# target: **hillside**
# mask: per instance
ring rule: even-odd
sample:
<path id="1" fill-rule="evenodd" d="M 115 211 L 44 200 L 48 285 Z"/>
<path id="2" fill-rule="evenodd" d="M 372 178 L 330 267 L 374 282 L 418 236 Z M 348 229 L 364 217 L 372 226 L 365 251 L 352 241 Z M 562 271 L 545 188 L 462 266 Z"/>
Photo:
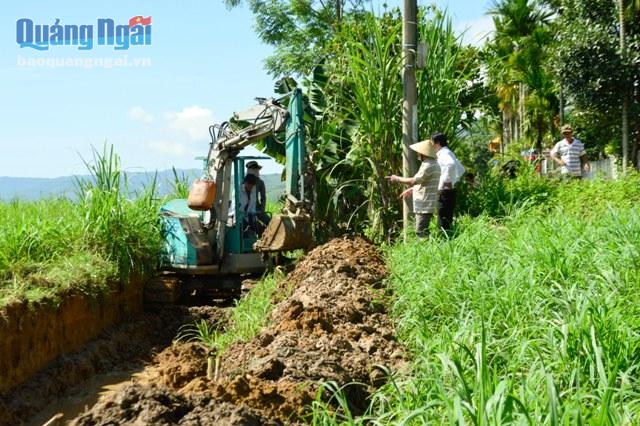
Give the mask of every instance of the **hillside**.
<path id="1" fill-rule="evenodd" d="M 8 201 L 17 199 L 31 201 L 60 196 L 71 199 L 75 199 L 75 183 L 77 179 L 87 179 L 88 175 L 81 176 L 70 176 L 51 178 L 7 177 L 0 177 L 0 201 Z M 143 187 L 151 183 L 155 175 L 157 180 L 158 192 L 160 196 L 168 195 L 172 190 L 172 183 L 174 178 L 172 170 L 158 171 L 156 176 L 154 172 L 131 172 L 127 174 L 129 189 L 132 193 L 140 192 Z M 276 201 L 284 189 L 284 185 L 279 174 L 263 175 L 268 192 L 269 201 Z M 177 174 L 186 176 L 190 182 L 200 175 L 201 171 L 197 169 L 179 169 Z"/>

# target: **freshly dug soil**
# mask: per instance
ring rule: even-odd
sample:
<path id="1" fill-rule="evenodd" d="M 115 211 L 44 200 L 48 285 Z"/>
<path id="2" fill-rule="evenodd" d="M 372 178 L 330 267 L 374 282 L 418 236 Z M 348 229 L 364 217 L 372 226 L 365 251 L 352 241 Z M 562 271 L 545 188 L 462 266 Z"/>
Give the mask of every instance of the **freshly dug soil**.
<path id="1" fill-rule="evenodd" d="M 188 397 L 181 395 L 170 389 L 158 385 L 141 386 L 137 384 L 132 384 L 116 394 L 102 400 L 87 413 L 74 421 L 72 424 L 78 426 L 139 424 L 140 425 L 213 425 L 228 425 L 267 426 L 279 424 L 265 417 L 258 411 L 231 403 L 216 401 L 208 395 L 192 395 Z"/>
<path id="2" fill-rule="evenodd" d="M 374 389 L 384 383 L 386 378 L 379 364 L 396 371 L 403 364 L 403 352 L 396 340 L 393 325 L 388 315 L 383 280 L 387 273 L 382 256 L 372 244 L 361 238 L 341 238 L 318 247 L 308 254 L 281 285 L 283 290 L 291 293 L 275 306 L 270 316 L 269 325 L 250 341 L 234 343 L 222 356 L 217 380 L 206 380 L 206 351 L 195 344 L 175 344 L 158 354 L 152 367 L 153 385 L 135 384 L 105 398 L 74 421 L 77 425 L 136 424 L 289 424 L 303 422 L 322 382 L 333 381 L 340 385 L 357 383 L 346 388 L 352 414 L 359 414 L 367 407 L 367 398 Z"/>
<path id="3" fill-rule="evenodd" d="M 228 309 L 213 307 L 168 307 L 156 312 L 145 313 L 133 320 L 115 327 L 101 334 L 99 338 L 91 342 L 78 352 L 60 357 L 47 368 L 42 371 L 29 381 L 13 390 L 9 396 L 0 400 L 0 426 L 31 423 L 31 417 L 36 415 L 52 401 L 83 386 L 86 381 L 98 374 L 119 370 L 132 369 L 150 361 L 150 355 L 170 344 L 181 324 L 200 319 L 206 319 L 222 328 L 227 319 Z"/>
<path id="4" fill-rule="evenodd" d="M 24 299 L 16 299 L 0 307 L 0 397 L 7 397 L 18 386 L 25 383 L 57 358 L 79 350 L 106 330 L 142 313 L 143 309 L 143 283 L 140 277 L 132 276 L 127 282 L 117 281 L 108 283 L 109 290 L 103 293 L 90 295 L 74 289 L 59 289 L 55 296 L 49 296 L 36 301 Z"/>

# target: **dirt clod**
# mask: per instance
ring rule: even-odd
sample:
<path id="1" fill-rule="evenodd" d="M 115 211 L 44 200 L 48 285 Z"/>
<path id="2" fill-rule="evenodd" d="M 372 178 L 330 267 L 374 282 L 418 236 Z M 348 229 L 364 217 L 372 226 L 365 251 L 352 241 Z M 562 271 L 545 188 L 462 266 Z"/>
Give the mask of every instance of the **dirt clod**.
<path id="1" fill-rule="evenodd" d="M 257 411 L 243 406 L 239 406 L 226 402 L 214 400 L 208 396 L 198 395 L 189 398 L 175 393 L 171 389 L 156 385 L 146 386 L 132 384 L 124 389 L 112 398 L 100 401 L 92 410 L 71 423 L 75 426 L 88 426 L 134 424 L 155 425 L 222 425 L 278 425 L 262 415 Z"/>

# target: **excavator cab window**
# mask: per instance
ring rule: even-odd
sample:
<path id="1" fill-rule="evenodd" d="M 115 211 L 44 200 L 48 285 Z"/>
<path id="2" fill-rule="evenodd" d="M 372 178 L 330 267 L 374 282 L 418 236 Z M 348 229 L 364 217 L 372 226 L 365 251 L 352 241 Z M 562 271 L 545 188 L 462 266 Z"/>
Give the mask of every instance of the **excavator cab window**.
<path id="1" fill-rule="evenodd" d="M 234 191 L 234 195 L 231 200 L 232 204 L 229 213 L 231 220 L 227 229 L 226 245 L 230 253 L 246 253 L 253 252 L 253 244 L 260 238 L 271 218 L 267 212 L 257 211 L 257 194 L 255 182 L 257 178 L 249 174 L 245 174 L 245 164 L 250 160 L 266 160 L 270 157 L 244 156 L 240 155 L 234 158 L 232 176 Z"/>

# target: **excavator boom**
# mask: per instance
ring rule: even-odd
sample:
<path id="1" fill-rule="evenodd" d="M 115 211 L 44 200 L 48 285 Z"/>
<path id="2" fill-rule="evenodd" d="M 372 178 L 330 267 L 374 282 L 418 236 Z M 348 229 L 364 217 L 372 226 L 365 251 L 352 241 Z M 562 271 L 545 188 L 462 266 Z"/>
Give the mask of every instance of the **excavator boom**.
<path id="1" fill-rule="evenodd" d="M 285 204 L 281 213 L 274 215 L 262 236 L 254 245 L 255 250 L 261 252 L 277 252 L 309 247 L 312 241 L 311 220 L 308 212 L 310 203 L 305 192 L 305 177 L 306 157 L 303 104 L 301 89 L 295 89 L 290 95 L 287 110 L 276 101 L 268 100 L 244 113 L 236 114 L 235 119 L 250 124 L 238 132 L 213 141 L 209 156 L 210 174 L 216 177 L 217 187 L 221 189 L 216 197 L 217 225 L 218 229 L 217 236 L 218 255 L 222 258 L 225 254 L 225 235 L 224 228 L 228 214 L 229 198 L 231 186 L 231 171 L 232 160 L 242 148 L 255 143 L 270 135 L 274 135 L 284 129 L 285 159 Z"/>

